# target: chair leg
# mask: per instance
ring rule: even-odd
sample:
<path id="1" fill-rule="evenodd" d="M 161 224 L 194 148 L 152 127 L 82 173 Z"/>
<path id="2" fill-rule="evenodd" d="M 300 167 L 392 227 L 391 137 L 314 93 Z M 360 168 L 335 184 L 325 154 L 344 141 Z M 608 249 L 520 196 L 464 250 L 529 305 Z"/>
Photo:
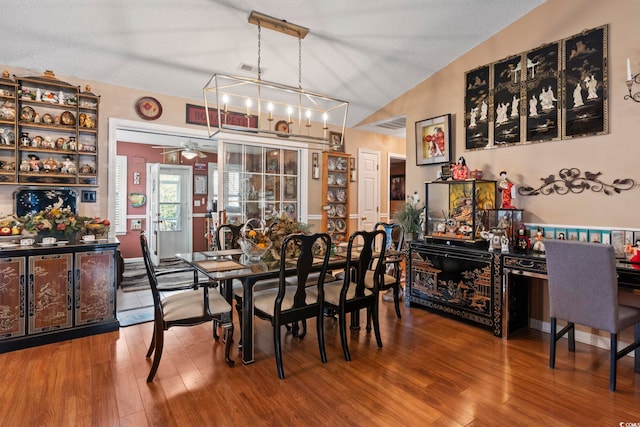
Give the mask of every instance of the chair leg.
<path id="1" fill-rule="evenodd" d="M 281 380 L 285 378 L 282 360 L 281 334 L 281 326 L 277 321 L 273 326 L 273 330 L 274 348 L 276 360 L 278 375 Z"/>
<path id="2" fill-rule="evenodd" d="M 617 361 L 617 333 L 611 333 L 610 338 L 610 379 L 609 388 L 612 392 L 616 390 Z"/>
<path id="3" fill-rule="evenodd" d="M 215 341 L 218 341 L 220 337 L 218 333 L 218 327 L 221 326 L 217 319 L 214 319 L 213 322 L 213 337 Z"/>
<path id="4" fill-rule="evenodd" d="M 568 337 L 569 351 L 571 352 L 575 352 L 575 324 L 570 322 L 569 322 L 568 326 L 571 328 L 568 331 Z"/>
<path id="5" fill-rule="evenodd" d="M 324 318 L 323 313 L 321 309 L 316 319 L 318 341 L 321 359 L 323 363 L 327 363 L 327 359 L 325 347 L 324 334 Z"/>
<path id="6" fill-rule="evenodd" d="M 346 332 L 346 311 L 341 307 L 339 315 L 339 326 L 342 348 L 343 346 L 343 351 L 344 357 L 346 361 L 351 361 L 350 355 L 348 347 Z"/>
<path id="7" fill-rule="evenodd" d="M 640 373 L 640 347 L 636 347 L 635 353 L 634 356 L 635 361 L 634 364 L 634 371 Z M 636 343 L 640 343 L 640 323 L 636 323 L 636 325 L 633 329 L 633 331 L 634 339 Z"/>
<path id="8" fill-rule="evenodd" d="M 152 339 L 150 345 L 146 354 L 146 358 L 149 358 L 153 352 L 155 347 L 155 344 L 156 326 L 154 321 L 154 327 L 152 335 Z"/>
<path id="9" fill-rule="evenodd" d="M 376 303 L 372 309 L 373 313 L 373 326 L 377 344 L 379 348 L 382 348 L 383 346 L 381 338 L 379 323 L 379 309 L 377 301 Z M 368 310 L 370 309 L 369 307 Z"/>
<path id="10" fill-rule="evenodd" d="M 399 296 L 400 292 L 400 288 L 399 284 L 396 284 L 393 288 L 394 304 L 397 317 L 399 319 L 401 318 L 400 305 Z"/>
<path id="11" fill-rule="evenodd" d="M 235 298 L 236 304 L 236 310 L 238 314 L 239 325 L 240 329 L 240 337 L 238 347 L 242 349 L 242 327 L 243 323 L 242 308 L 242 300 L 237 298 Z"/>
<path id="12" fill-rule="evenodd" d="M 163 350 L 163 341 L 164 333 L 163 329 L 154 326 L 154 331 L 155 345 L 154 356 L 152 366 L 147 379 L 147 382 L 151 382 L 153 379 L 158 369 Z"/>
<path id="13" fill-rule="evenodd" d="M 366 320 L 367 318 L 366 327 L 366 331 L 369 332 L 371 331 L 371 318 L 372 316 L 371 307 L 367 307 L 366 310 Z"/>
<path id="14" fill-rule="evenodd" d="M 550 321 L 551 322 L 550 329 L 550 348 L 549 367 L 554 370 L 555 367 L 556 344 L 557 339 L 556 336 L 557 322 L 557 318 L 551 318 Z"/>
<path id="15" fill-rule="evenodd" d="M 229 319 L 229 322 L 222 323 L 223 332 L 225 343 L 225 362 L 229 365 L 227 366 L 233 367 L 235 363 L 230 357 L 231 344 L 233 340 L 233 336 L 234 328 L 233 324 L 232 319 Z"/>

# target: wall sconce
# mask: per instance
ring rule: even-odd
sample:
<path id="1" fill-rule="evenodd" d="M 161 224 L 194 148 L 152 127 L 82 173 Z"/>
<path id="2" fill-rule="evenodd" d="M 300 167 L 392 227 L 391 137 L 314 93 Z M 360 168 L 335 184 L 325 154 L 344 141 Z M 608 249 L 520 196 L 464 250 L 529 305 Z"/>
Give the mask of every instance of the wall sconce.
<path id="1" fill-rule="evenodd" d="M 350 180 L 351 182 L 355 182 L 356 180 L 356 170 L 355 159 L 356 158 L 352 157 L 350 159 Z"/>
<path id="2" fill-rule="evenodd" d="M 312 178 L 318 180 L 316 179 L 320 179 L 319 160 L 319 155 L 317 152 L 313 152 L 315 153 L 312 153 Z"/>
<path id="3" fill-rule="evenodd" d="M 632 76 L 630 60 L 631 59 L 627 58 L 627 77 L 626 84 L 628 88 L 629 94 L 624 96 L 624 100 L 630 99 L 636 102 L 640 102 L 640 90 L 632 94 L 632 89 L 634 84 L 640 86 L 640 72 Z"/>

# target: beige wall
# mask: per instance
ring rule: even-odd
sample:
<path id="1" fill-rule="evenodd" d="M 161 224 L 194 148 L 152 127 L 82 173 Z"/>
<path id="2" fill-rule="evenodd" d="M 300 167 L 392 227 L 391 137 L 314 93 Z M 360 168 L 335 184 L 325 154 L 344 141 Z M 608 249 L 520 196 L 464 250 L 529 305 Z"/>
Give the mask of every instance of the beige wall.
<path id="1" fill-rule="evenodd" d="M 163 115 L 152 124 L 202 130 L 202 136 L 207 137 L 207 127 L 185 124 L 185 103 L 203 105 L 203 99 L 188 99 L 176 97 L 65 76 L 57 75 L 56 77 L 71 84 L 78 85 L 83 89 L 87 84 L 91 85 L 92 92 L 101 96 L 99 126 L 99 148 L 98 203 L 80 203 L 79 211 L 81 215 L 108 217 L 108 192 L 109 118 L 144 122 L 137 115 L 134 108 L 136 100 L 143 96 L 155 96 L 163 105 Z M 359 148 L 364 147 L 381 152 L 381 192 L 386 195 L 388 186 L 387 159 L 388 153 L 397 153 L 404 154 L 406 140 L 347 128 L 345 132 L 345 151 L 355 157 Z M 312 180 L 310 167 L 308 172 L 309 190 L 309 215 L 320 217 L 323 200 L 321 193 L 321 180 Z M 19 186 L 13 185 L 0 185 L 0 214 L 13 212 L 12 192 Z M 20 77 L 41 75 L 44 70 L 30 70 L 0 65 L 0 70 L 7 70 L 12 74 Z M 350 213 L 357 218 L 357 183 L 351 183 Z M 387 212 L 387 197 L 381 197 L 381 212 Z M 309 222 L 316 225 L 314 230 L 320 230 L 320 220 L 314 220 Z M 350 226 L 353 231 L 357 224 L 353 219 Z M 311 165 L 311 153 L 310 149 L 308 164 Z M 340 130 L 334 127 L 330 130 Z"/>
<path id="2" fill-rule="evenodd" d="M 484 170 L 486 178 L 495 179 L 502 168 L 508 169 L 510 178 L 517 184 L 538 187 L 541 183 L 540 178 L 553 174 L 566 167 L 575 167 L 583 171 L 602 172 L 601 179 L 609 183 L 618 178 L 631 178 L 640 183 L 638 163 L 638 136 L 640 132 L 640 104 L 623 99 L 626 92 L 626 57 L 631 58 L 635 72 L 640 71 L 640 34 L 636 20 L 640 14 L 640 1 L 614 0 L 603 2 L 596 0 L 550 0 L 487 41 L 478 46 L 373 115 L 365 122 L 373 122 L 401 114 L 407 114 L 407 188 L 422 187 L 421 182 L 434 179 L 439 166 L 415 167 L 415 133 L 412 128 L 413 122 L 451 112 L 453 119 L 454 157 L 464 155 L 470 168 Z M 610 134 L 605 135 L 477 151 L 465 151 L 464 112 L 464 72 L 604 24 L 609 24 L 608 58 Z M 640 227 L 637 213 L 640 207 L 640 195 L 637 188 L 612 196 L 586 191 L 580 194 L 520 197 L 515 202 L 516 207 L 525 209 L 525 221 L 553 224 L 634 228 Z"/>

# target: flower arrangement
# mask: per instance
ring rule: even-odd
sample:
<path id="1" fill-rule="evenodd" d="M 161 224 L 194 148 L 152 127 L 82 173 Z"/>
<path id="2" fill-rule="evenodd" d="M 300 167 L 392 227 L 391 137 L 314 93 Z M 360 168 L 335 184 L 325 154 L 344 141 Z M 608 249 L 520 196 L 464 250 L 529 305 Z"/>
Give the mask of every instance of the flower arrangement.
<path id="1" fill-rule="evenodd" d="M 43 210 L 32 215 L 27 215 L 19 219 L 24 223 L 24 229 L 32 233 L 57 233 L 69 235 L 73 234 L 79 231 L 85 226 L 85 221 L 90 219 L 76 215 L 68 206 L 64 208 L 56 206 L 51 206 Z"/>
<path id="2" fill-rule="evenodd" d="M 309 231 L 310 227 L 308 224 L 296 221 L 290 218 L 283 212 L 279 217 L 277 215 L 269 219 L 272 221 L 269 231 L 269 236 L 274 245 L 266 258 L 271 259 L 279 259 L 282 246 L 282 244 L 286 236 L 297 233 L 305 233 Z M 288 253 L 291 257 L 296 257 L 296 248 L 289 248 Z"/>

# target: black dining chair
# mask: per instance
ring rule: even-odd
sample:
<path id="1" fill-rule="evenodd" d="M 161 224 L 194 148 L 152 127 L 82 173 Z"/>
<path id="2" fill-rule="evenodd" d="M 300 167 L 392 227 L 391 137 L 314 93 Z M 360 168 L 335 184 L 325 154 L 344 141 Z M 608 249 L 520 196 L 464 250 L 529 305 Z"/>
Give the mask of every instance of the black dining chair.
<path id="1" fill-rule="evenodd" d="M 551 324 L 550 339 L 550 352 L 549 367 L 555 369 L 556 342 L 568 333 L 569 352 L 575 352 L 575 323 L 610 332 L 610 376 L 609 387 L 611 391 L 616 391 L 617 360 L 635 349 L 635 371 L 640 373 L 640 308 L 620 305 L 618 301 L 618 284 L 614 248 L 610 245 L 564 240 L 546 240 L 545 244 L 549 291 L 549 306 Z M 618 332 L 635 325 L 634 343 L 618 351 Z M 565 327 L 557 331 L 557 319 L 561 319 L 567 322 Z"/>
<path id="2" fill-rule="evenodd" d="M 222 224 L 217 228 L 216 235 L 216 246 L 217 250 L 235 249 L 239 249 L 240 247 L 238 240 L 240 236 L 244 224 Z"/>
<path id="3" fill-rule="evenodd" d="M 269 320 L 273 328 L 273 338 L 277 369 L 279 378 L 285 378 L 282 360 L 282 352 L 281 333 L 282 327 L 288 324 L 296 325 L 309 319 L 315 318 L 319 349 L 322 362 L 326 363 L 327 359 L 325 350 L 324 337 L 323 301 L 324 293 L 324 281 L 330 254 L 331 240 L 328 234 L 322 233 L 307 235 L 301 233 L 289 235 L 284 239 L 280 254 L 280 267 L 277 287 L 258 290 L 254 291 L 254 313 L 259 318 Z M 287 248 L 294 244 L 299 250 L 299 255 L 295 260 L 287 257 Z M 307 281 L 312 273 L 312 268 L 320 269 L 320 273 L 313 286 L 308 286 Z M 314 246 L 318 244 L 326 248 L 321 258 L 321 265 L 313 265 L 318 261 Z M 286 279 L 290 277 L 295 277 L 295 285 Z M 298 335 L 299 340 L 304 338 L 304 333 Z M 289 273 L 293 268 L 294 274 Z"/>
<path id="4" fill-rule="evenodd" d="M 346 316 L 348 312 L 353 316 L 357 315 L 357 311 L 363 308 L 367 308 L 367 319 L 371 317 L 377 344 L 379 348 L 383 346 L 380 333 L 379 322 L 379 297 L 380 281 L 383 274 L 384 262 L 373 262 L 376 247 L 381 248 L 380 256 L 384 257 L 384 248 L 386 248 L 386 233 L 381 229 L 370 231 L 357 231 L 350 236 L 347 249 L 345 272 L 340 279 L 324 284 L 325 291 L 324 304 L 326 309 L 337 313 L 338 317 L 341 341 L 345 360 L 351 360 L 347 339 L 347 327 Z M 374 265 L 372 275 L 373 279 L 369 287 L 366 283 L 366 272 Z M 369 322 L 366 330 L 371 331 Z"/>
<path id="5" fill-rule="evenodd" d="M 404 229 L 401 224 L 395 223 L 378 222 L 374 226 L 374 230 L 379 229 L 383 230 L 386 235 L 386 256 L 378 259 L 384 263 L 383 274 L 379 283 L 379 291 L 383 292 L 391 289 L 397 318 L 401 318 L 400 305 L 400 299 L 402 298 L 401 289 L 402 272 L 401 265 L 403 259 L 403 255 L 402 251 L 404 243 Z M 373 286 L 373 270 L 369 269 L 365 278 L 366 284 L 369 288 Z"/>
<path id="6" fill-rule="evenodd" d="M 201 286 L 180 292 L 173 292 L 164 298 L 158 285 L 158 276 L 151 261 L 145 233 L 140 233 L 140 240 L 144 262 L 151 287 L 154 305 L 153 336 L 146 357 L 154 356 L 151 368 L 146 382 L 151 382 L 156 374 L 162 356 L 164 340 L 164 331 L 174 326 L 192 326 L 215 320 L 223 327 L 225 343 L 225 360 L 229 366 L 233 366 L 234 362 L 230 357 L 230 348 L 233 336 L 232 307 L 222 296 L 218 291 L 213 290 L 209 291 L 209 286 Z M 217 332 L 214 324 L 213 332 L 214 338 L 218 340 Z"/>

